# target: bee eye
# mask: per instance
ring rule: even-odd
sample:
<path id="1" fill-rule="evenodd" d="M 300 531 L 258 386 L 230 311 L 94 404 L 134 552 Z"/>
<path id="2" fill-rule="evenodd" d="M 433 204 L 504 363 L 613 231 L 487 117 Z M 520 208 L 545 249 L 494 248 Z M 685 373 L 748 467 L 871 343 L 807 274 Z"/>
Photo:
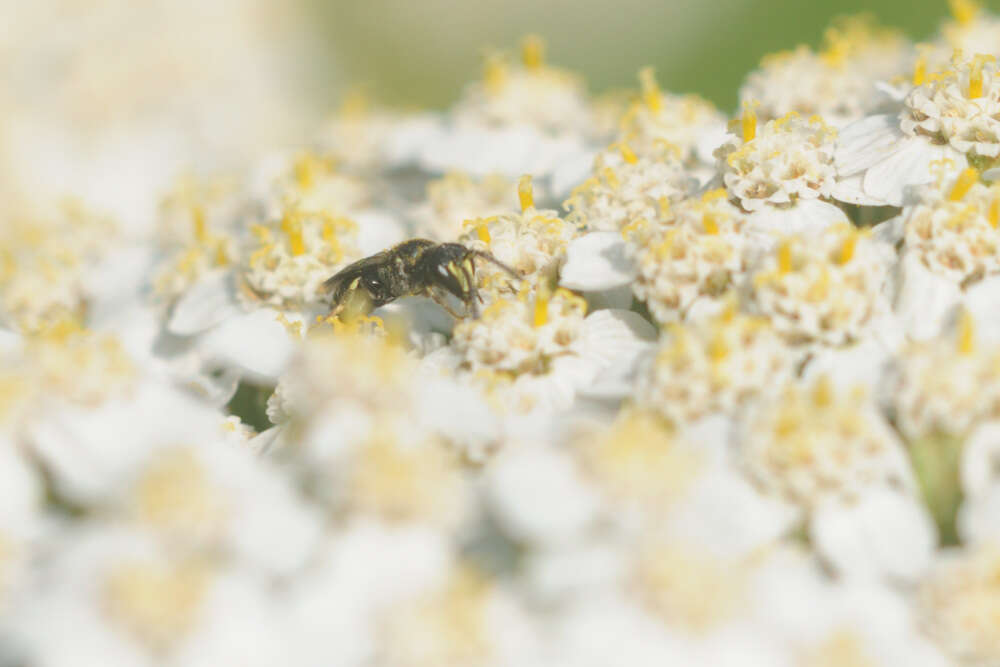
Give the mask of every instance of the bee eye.
<path id="1" fill-rule="evenodd" d="M 363 280 L 364 287 L 371 292 L 378 292 L 382 287 L 381 281 L 376 278 L 372 277 L 365 277 Z"/>

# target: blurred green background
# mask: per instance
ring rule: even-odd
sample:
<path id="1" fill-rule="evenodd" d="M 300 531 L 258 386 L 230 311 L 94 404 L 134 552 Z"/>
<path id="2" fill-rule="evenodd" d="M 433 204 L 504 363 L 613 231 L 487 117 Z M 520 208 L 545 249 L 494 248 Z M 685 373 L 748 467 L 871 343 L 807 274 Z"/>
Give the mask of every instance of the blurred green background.
<path id="1" fill-rule="evenodd" d="M 464 3 L 447 0 L 309 0 L 311 13 L 323 31 L 331 73 L 326 82 L 332 92 L 346 85 L 362 85 L 377 99 L 392 104 L 440 108 L 455 100 L 462 85 L 479 74 L 483 47 L 515 48 L 520 37 L 532 31 L 547 39 L 549 60 L 584 73 L 593 92 L 633 86 L 639 66 L 655 65 L 662 86 L 676 92 L 699 92 L 725 109 L 734 108 L 737 88 L 747 72 L 756 66 L 764 54 L 805 43 L 816 47 L 831 19 L 841 15 L 868 11 L 884 24 L 899 27 L 916 40 L 930 37 L 948 12 L 947 0 L 829 0 L 825 2 L 786 0 L 550 0 L 480 0 Z M 995 10 L 999 0 L 982 4 Z"/>

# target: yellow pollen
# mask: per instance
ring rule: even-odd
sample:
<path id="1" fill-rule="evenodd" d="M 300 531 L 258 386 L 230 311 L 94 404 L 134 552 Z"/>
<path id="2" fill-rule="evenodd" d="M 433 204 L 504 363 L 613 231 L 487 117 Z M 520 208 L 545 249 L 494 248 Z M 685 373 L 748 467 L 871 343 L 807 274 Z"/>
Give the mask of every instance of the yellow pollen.
<path id="1" fill-rule="evenodd" d="M 229 264 L 229 259 L 225 244 L 222 240 L 219 240 L 215 247 L 215 264 L 218 266 L 225 266 Z"/>
<path id="2" fill-rule="evenodd" d="M 296 214 L 292 213 L 288 213 L 282 219 L 281 228 L 288 238 L 290 252 L 294 256 L 298 256 L 305 253 L 305 246 L 302 231 L 301 222 Z"/>
<path id="3" fill-rule="evenodd" d="M 834 395 L 832 383 L 828 376 L 823 375 L 817 381 L 813 390 L 812 397 L 814 406 L 820 408 L 829 407 L 833 402 Z"/>
<path id="4" fill-rule="evenodd" d="M 998 221 L 1000 221 L 1000 197 L 995 196 L 989 205 L 988 214 L 988 219 L 991 226 L 995 229 L 998 227 Z"/>
<path id="5" fill-rule="evenodd" d="M 542 290 L 540 290 L 535 301 L 533 315 L 533 326 L 537 328 L 545 325 L 548 321 L 548 314 L 549 296 Z"/>
<path id="6" fill-rule="evenodd" d="M 850 233 L 841 247 L 838 259 L 838 264 L 843 265 L 851 261 L 854 255 L 858 238 L 857 233 Z"/>
<path id="7" fill-rule="evenodd" d="M 949 7 L 953 17 L 961 26 L 967 26 L 974 20 L 980 9 L 979 3 L 972 0 L 949 0 Z"/>
<path id="8" fill-rule="evenodd" d="M 632 164 L 636 164 L 638 160 L 637 156 L 625 142 L 621 142 L 618 146 L 620 152 L 623 158 L 627 163 Z"/>
<path id="9" fill-rule="evenodd" d="M 539 35 L 528 35 L 522 40 L 521 47 L 521 56 L 523 65 L 529 69 L 536 69 L 540 68 L 544 65 L 545 55 L 545 42 Z"/>
<path id="10" fill-rule="evenodd" d="M 517 188 L 520 205 L 523 212 L 534 207 L 532 179 L 531 175 L 525 174 L 519 180 Z"/>
<path id="11" fill-rule="evenodd" d="M 720 230 L 717 222 L 712 214 L 707 213 L 703 215 L 702 223 L 706 233 L 712 235 L 717 235 Z"/>
<path id="12" fill-rule="evenodd" d="M 716 331 L 709 343 L 707 350 L 710 359 L 715 362 L 719 362 L 723 360 L 729 355 L 730 349 L 721 330 Z"/>
<path id="13" fill-rule="evenodd" d="M 749 102 L 744 104 L 744 110 L 740 122 L 743 142 L 746 143 L 753 140 L 756 136 L 757 122 L 757 117 L 754 109 L 756 105 Z"/>
<path id="14" fill-rule="evenodd" d="M 200 205 L 193 205 L 191 208 L 191 213 L 193 224 L 195 237 L 198 243 L 206 243 L 208 239 L 207 227 L 204 210 Z"/>
<path id="15" fill-rule="evenodd" d="M 974 167 L 969 167 L 962 171 L 948 195 L 948 199 L 953 202 L 961 201 L 973 186 L 979 179 L 979 173 Z"/>
<path id="16" fill-rule="evenodd" d="M 607 183 L 610 187 L 615 188 L 619 187 L 620 182 L 615 171 L 610 167 L 605 167 L 601 173 Z"/>
<path id="17" fill-rule="evenodd" d="M 658 203 L 660 214 L 665 217 L 669 215 L 671 207 L 671 203 L 669 198 L 665 195 L 658 198 Z"/>
<path id="18" fill-rule="evenodd" d="M 969 81 L 968 98 L 975 99 L 983 96 L 983 90 L 984 86 L 983 77 L 983 67 L 985 63 L 993 60 L 993 56 L 977 55 L 973 60 L 969 76 Z"/>
<path id="19" fill-rule="evenodd" d="M 957 345 L 957 350 L 960 355 L 967 356 L 971 355 L 975 350 L 975 322 L 970 312 L 964 311 L 958 324 Z"/>
<path id="20" fill-rule="evenodd" d="M 793 268 L 791 241 L 786 240 L 779 245 L 777 253 L 778 257 L 779 272 L 784 275 L 791 272 Z"/>
<path id="21" fill-rule="evenodd" d="M 486 58 L 484 69 L 484 82 L 486 89 L 490 92 L 495 94 L 501 91 L 506 84 L 508 72 L 506 63 L 502 55 L 498 54 L 492 54 Z"/>
<path id="22" fill-rule="evenodd" d="M 660 90 L 655 77 L 654 71 L 652 67 L 645 67 L 640 70 L 638 75 L 640 82 L 643 101 L 650 110 L 654 112 L 659 112 L 662 108 L 662 99 Z"/>
<path id="23" fill-rule="evenodd" d="M 918 86 L 924 84 L 927 79 L 927 57 L 923 54 L 917 61 L 915 65 L 912 80 L 913 85 Z"/>
<path id="24" fill-rule="evenodd" d="M 476 226 L 476 232 L 479 239 L 480 240 L 488 245 L 491 241 L 491 236 L 487 224 L 484 222 L 479 222 Z"/>

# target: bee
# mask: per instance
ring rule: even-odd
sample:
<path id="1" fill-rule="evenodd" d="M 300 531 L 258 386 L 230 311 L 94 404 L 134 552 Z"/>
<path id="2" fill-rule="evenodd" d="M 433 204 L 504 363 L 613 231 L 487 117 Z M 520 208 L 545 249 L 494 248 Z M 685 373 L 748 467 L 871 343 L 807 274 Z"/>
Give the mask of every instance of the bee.
<path id="1" fill-rule="evenodd" d="M 324 286 L 328 292 L 333 315 L 345 311 L 366 314 L 372 310 L 404 296 L 429 296 L 455 318 L 478 317 L 478 303 L 482 302 L 475 281 L 476 259 L 489 261 L 515 278 L 521 278 L 514 270 L 487 252 L 471 249 L 459 243 L 438 243 L 425 239 L 412 239 L 350 264 L 324 282 Z M 446 301 L 448 293 L 458 299 L 464 305 L 465 313 L 456 312 Z"/>

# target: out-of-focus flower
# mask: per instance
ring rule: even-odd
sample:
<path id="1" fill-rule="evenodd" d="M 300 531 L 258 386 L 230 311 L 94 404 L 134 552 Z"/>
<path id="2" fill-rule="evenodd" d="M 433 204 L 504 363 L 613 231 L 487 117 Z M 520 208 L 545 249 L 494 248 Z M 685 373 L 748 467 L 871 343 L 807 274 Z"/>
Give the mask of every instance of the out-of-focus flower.
<path id="1" fill-rule="evenodd" d="M 438 172 L 460 170 L 480 175 L 498 172 L 512 178 L 528 172 L 542 179 L 564 164 L 576 164 L 588 160 L 594 139 L 591 103 L 581 79 L 570 72 L 547 65 L 544 61 L 544 44 L 538 37 L 528 36 L 522 44 L 521 62 L 513 65 L 503 53 L 487 57 L 482 81 L 470 85 L 452 111 L 447 126 L 422 147 L 419 162 L 425 169 Z"/>
<path id="2" fill-rule="evenodd" d="M 730 307 L 710 319 L 669 327 L 662 339 L 655 358 L 639 381 L 637 399 L 640 404 L 658 412 L 679 426 L 712 414 L 731 415 L 746 402 L 774 389 L 793 374 L 796 362 L 792 352 L 774 328 L 765 319 L 736 313 Z"/>
<path id="3" fill-rule="evenodd" d="M 758 114 L 765 121 L 780 118 L 793 111 L 806 117 L 818 115 L 836 128 L 895 105 L 891 97 L 877 90 L 876 83 L 909 73 L 914 55 L 912 45 L 897 31 L 880 27 L 867 15 L 844 18 L 825 30 L 823 50 L 816 52 L 805 46 L 766 56 L 759 69 L 749 74 L 739 93 L 742 103 L 759 103 Z"/>
<path id="4" fill-rule="evenodd" d="M 694 95 L 678 95 L 662 92 L 658 85 L 652 68 L 643 68 L 639 73 L 641 88 L 638 99 L 631 105 L 622 119 L 618 140 L 628 145 L 639 155 L 659 155 L 665 150 L 675 152 L 682 163 L 690 167 L 706 166 L 713 162 L 712 151 L 723 141 L 725 130 L 725 118 L 710 102 Z"/>
<path id="5" fill-rule="evenodd" d="M 901 442 L 862 391 L 844 395 L 822 377 L 809 388 L 790 388 L 747 414 L 739 439 L 739 455 L 750 477 L 768 491 L 788 499 L 806 512 L 810 532 L 820 553 L 847 574 L 861 576 L 885 574 L 894 577 L 913 578 L 929 564 L 935 537 L 930 519 L 918 501 L 915 480 Z M 884 526 L 893 526 L 891 533 Z"/>
<path id="6" fill-rule="evenodd" d="M 896 302 L 896 310 L 910 335 L 919 338 L 927 338 L 939 333 L 946 317 L 972 286 L 980 285 L 988 289 L 982 282 L 1000 272 L 1000 266 L 995 258 L 1000 242 L 1000 234 L 994 222 L 1000 218 L 1000 190 L 980 183 L 976 169 L 968 168 L 953 181 L 944 181 L 924 188 L 913 205 L 905 210 L 902 221 L 903 232 Z"/>
<path id="7" fill-rule="evenodd" d="M 465 230 L 465 221 L 499 216 L 517 208 L 516 186 L 513 182 L 498 173 L 476 178 L 461 172 L 452 172 L 439 179 L 428 183 L 426 190 L 426 200 L 416 207 L 412 214 L 418 234 L 442 242 L 455 241 Z"/>
<path id="8" fill-rule="evenodd" d="M 832 345 L 839 345 L 860 339 L 868 326 L 890 312 L 889 304 L 882 292 L 893 255 L 890 248 L 869 238 L 848 223 L 830 228 L 812 240 L 789 238 L 783 242 L 751 271 L 746 285 L 748 309 L 768 318 L 776 329 L 785 335 L 792 342 L 817 342 Z"/>
<path id="9" fill-rule="evenodd" d="M 996 661 L 1000 656 L 1000 644 L 995 629 L 995 619 L 1000 610 L 1000 590 L 996 574 L 1000 563 L 997 544 L 988 544 L 976 548 L 942 554 L 932 570 L 921 583 L 916 596 L 917 608 L 923 630 L 958 664 L 983 665 Z"/>

